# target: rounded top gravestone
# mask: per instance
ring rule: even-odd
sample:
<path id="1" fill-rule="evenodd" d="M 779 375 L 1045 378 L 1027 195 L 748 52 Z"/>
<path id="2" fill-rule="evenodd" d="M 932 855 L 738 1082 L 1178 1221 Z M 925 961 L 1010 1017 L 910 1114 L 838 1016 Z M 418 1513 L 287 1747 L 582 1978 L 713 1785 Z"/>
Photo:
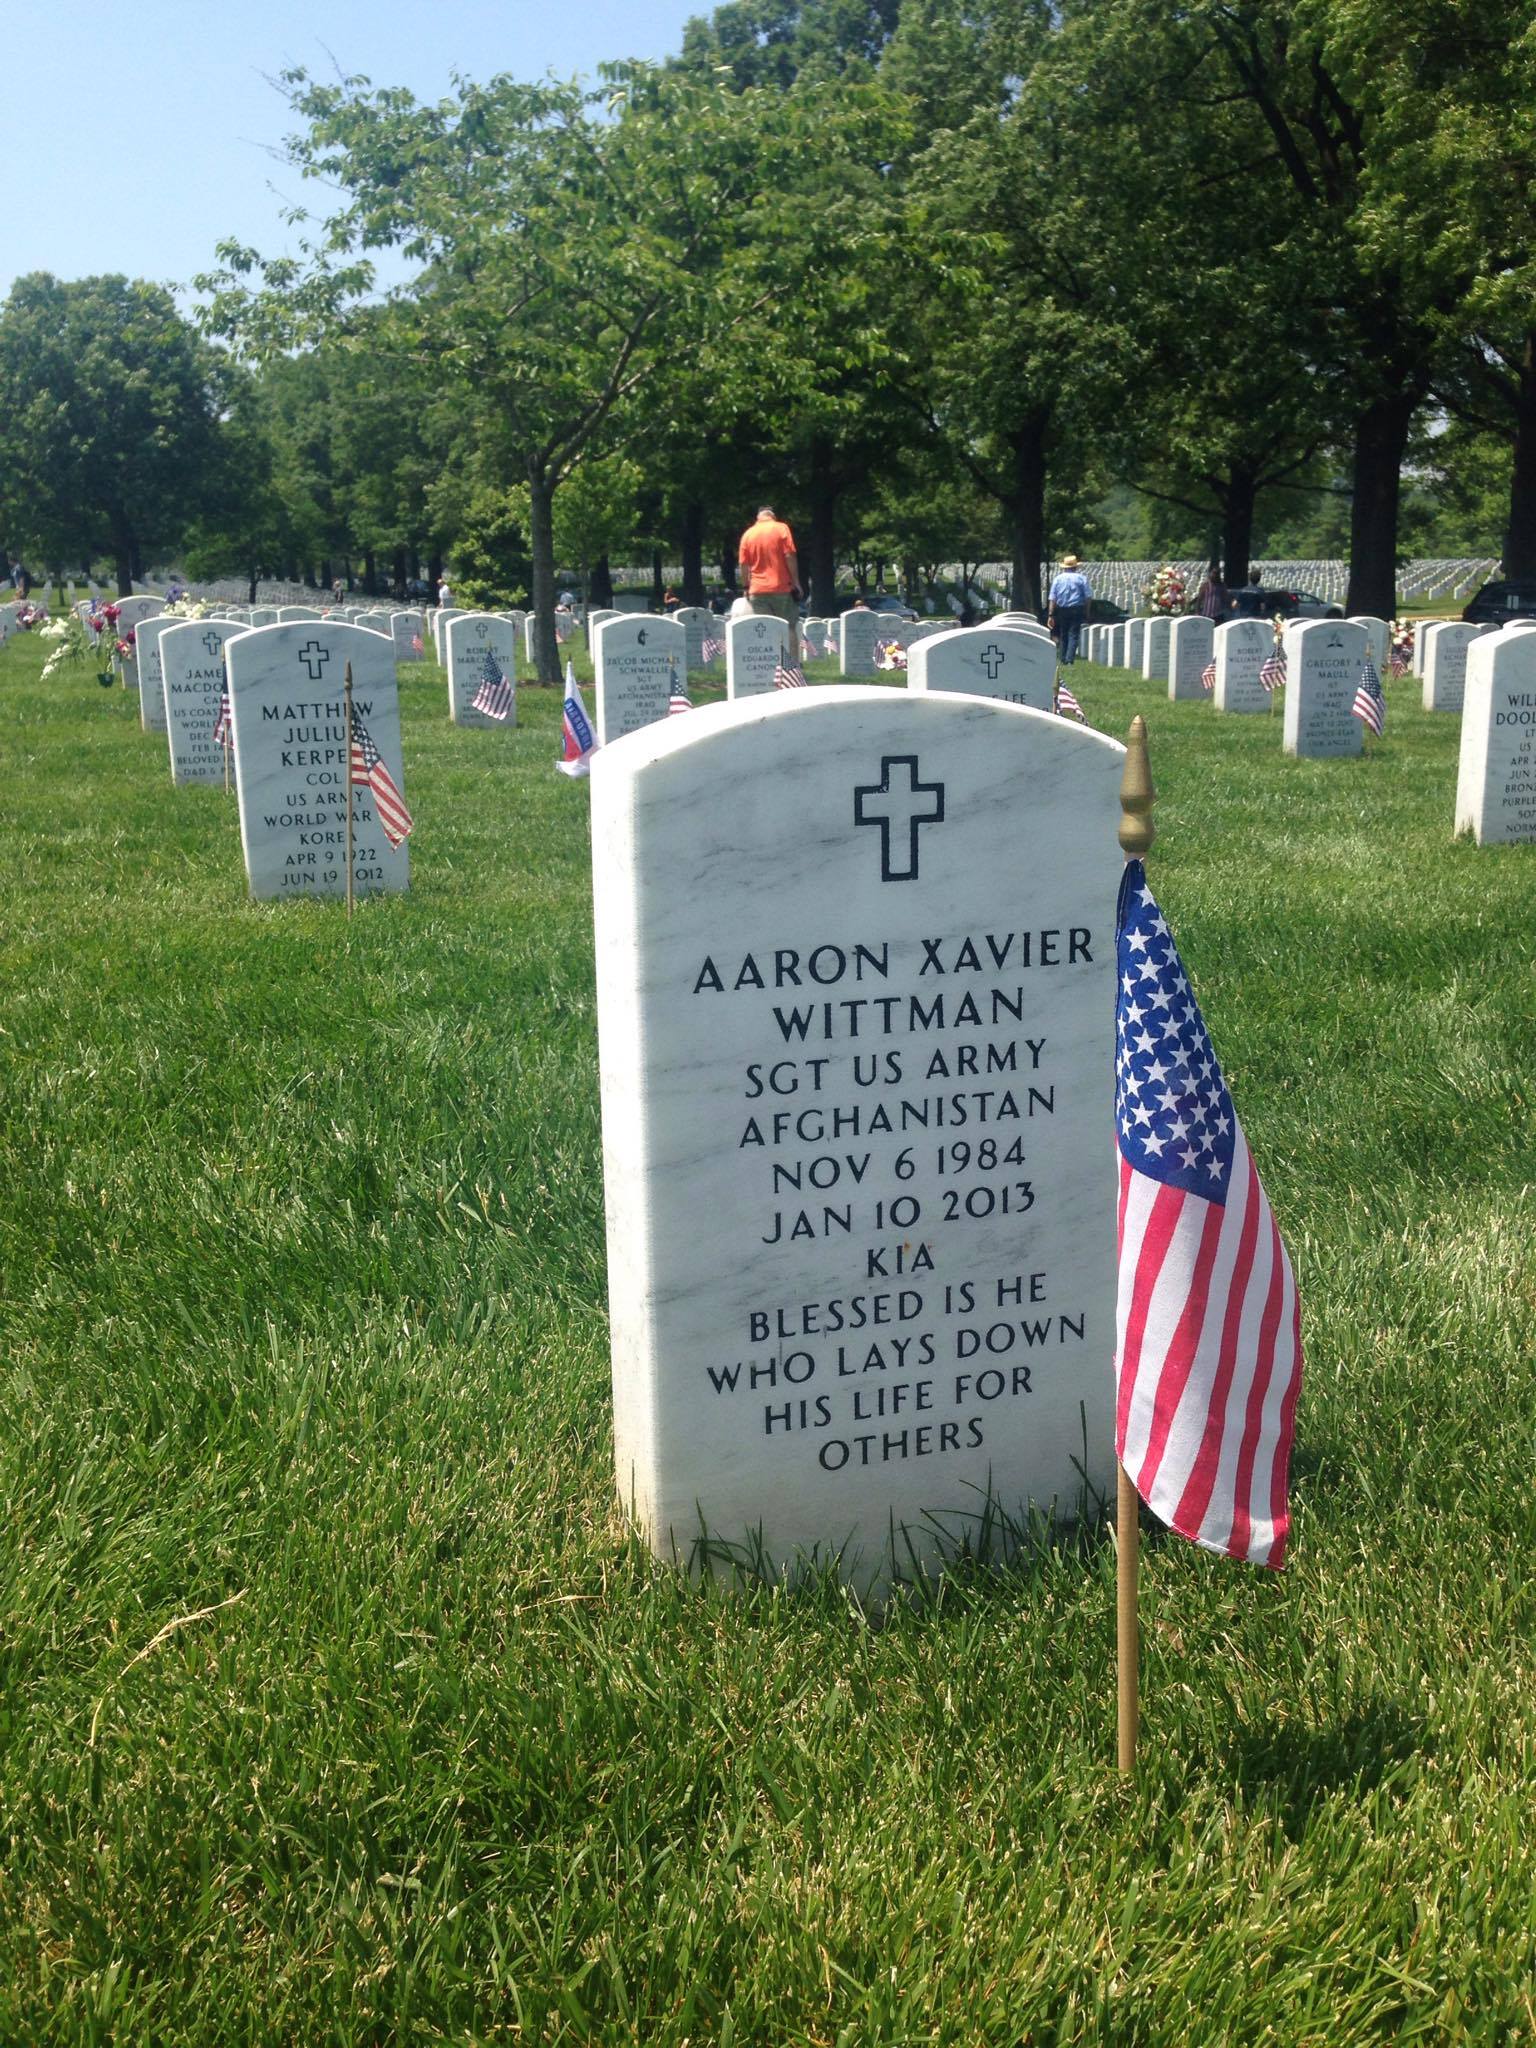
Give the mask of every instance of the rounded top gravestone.
<path id="1" fill-rule="evenodd" d="M 591 789 L 599 1028 L 618 1491 L 657 1552 L 729 1572 L 736 1561 L 792 1572 L 806 1558 L 830 1559 L 863 1591 L 933 1564 L 974 1534 L 991 1501 L 1019 1528 L 1032 1513 L 1089 1511 L 1112 1482 L 1116 1184 L 1112 1081 L 1121 747 L 1045 712 L 948 693 L 836 686 L 748 699 L 635 732 L 594 756 Z"/>
<path id="2" fill-rule="evenodd" d="M 655 721 L 667 719 L 674 684 L 681 685 L 685 677 L 686 631 L 674 619 L 655 615 L 615 613 L 602 620 L 596 630 L 593 649 L 597 732 L 600 747 Z"/>
<path id="3" fill-rule="evenodd" d="M 1365 628 L 1348 621 L 1324 619 L 1293 623 L 1284 634 L 1287 665 L 1283 736 L 1284 751 L 1291 756 L 1321 758 L 1358 756 L 1363 749 L 1362 724 L 1353 714 L 1353 704 L 1370 644 Z"/>
<path id="4" fill-rule="evenodd" d="M 1478 844 L 1536 842 L 1536 631 L 1506 628 L 1476 639 L 1467 652 L 1455 816 L 1456 833 L 1471 831 Z"/>
<path id="5" fill-rule="evenodd" d="M 516 725 L 515 687 L 517 671 L 516 630 L 506 621 L 492 614 L 464 613 L 450 621 L 445 633 L 450 719 L 457 725 L 513 730 Z M 485 685 L 491 685 L 491 701 L 506 704 L 503 716 L 477 707 L 475 699 Z M 500 694 L 499 685 L 512 686 L 508 695 Z"/>
<path id="6" fill-rule="evenodd" d="M 1054 709 L 1055 647 L 1048 637 L 1010 627 L 992 625 L 967 629 L 950 629 L 915 640 L 909 649 L 907 679 L 910 690 L 963 692 L 1049 711 Z"/>
<path id="7" fill-rule="evenodd" d="M 788 658 L 788 628 L 786 622 L 776 617 L 756 614 L 727 621 L 725 627 L 728 700 L 773 693 L 778 687 L 778 675 Z"/>
<path id="8" fill-rule="evenodd" d="M 352 624 L 309 620 L 249 630 L 232 638 L 224 649 L 231 693 L 236 786 L 249 887 L 253 897 L 346 896 L 348 800 L 354 821 L 353 872 L 357 893 L 398 892 L 408 887 L 408 845 L 391 846 L 379 823 L 375 795 L 366 785 L 350 785 L 343 682 L 350 663 L 353 681 L 354 744 L 368 734 L 402 798 L 408 798 L 402 770 L 398 695 L 392 642 L 386 637 Z"/>

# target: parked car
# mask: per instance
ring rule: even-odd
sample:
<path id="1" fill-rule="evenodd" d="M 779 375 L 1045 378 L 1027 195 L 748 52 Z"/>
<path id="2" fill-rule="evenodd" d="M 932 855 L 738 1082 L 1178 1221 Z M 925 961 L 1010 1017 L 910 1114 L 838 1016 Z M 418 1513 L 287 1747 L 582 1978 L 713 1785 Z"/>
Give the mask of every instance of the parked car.
<path id="1" fill-rule="evenodd" d="M 1264 587 L 1260 593 L 1260 601 L 1256 609 L 1250 611 L 1241 591 L 1231 592 L 1232 616 L 1247 616 L 1313 619 L 1344 617 L 1343 608 L 1309 591 L 1277 587 Z"/>
<path id="2" fill-rule="evenodd" d="M 878 594 L 867 601 L 869 610 L 874 612 L 908 621 L 916 620 L 918 615 L 899 598 L 888 594 Z"/>
<path id="3" fill-rule="evenodd" d="M 1502 622 L 1515 618 L 1536 616 L 1536 580 L 1500 580 L 1486 582 L 1462 611 L 1463 621 L 1475 623 Z"/>
<path id="4" fill-rule="evenodd" d="M 1131 615 L 1122 607 L 1110 600 L 1094 597 L 1090 604 L 1090 624 L 1123 624 Z"/>

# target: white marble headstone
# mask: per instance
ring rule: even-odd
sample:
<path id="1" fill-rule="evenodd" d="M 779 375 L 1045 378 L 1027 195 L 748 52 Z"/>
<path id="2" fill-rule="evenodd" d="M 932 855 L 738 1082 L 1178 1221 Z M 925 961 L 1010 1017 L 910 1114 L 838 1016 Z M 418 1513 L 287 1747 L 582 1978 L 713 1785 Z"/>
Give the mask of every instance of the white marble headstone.
<path id="1" fill-rule="evenodd" d="M 1390 622 L 1373 615 L 1350 615 L 1349 622 L 1360 626 L 1366 631 L 1371 659 L 1379 675 L 1385 676 L 1390 649 Z"/>
<path id="2" fill-rule="evenodd" d="M 670 616 L 683 627 L 686 635 L 686 656 L 688 670 L 704 668 L 703 645 L 705 638 L 714 636 L 717 623 L 715 616 L 707 607 L 691 606 L 680 606 Z"/>
<path id="3" fill-rule="evenodd" d="M 237 622 L 206 619 L 173 623 L 159 636 L 170 766 L 174 785 L 221 784 L 224 778 L 224 750 L 213 738 L 225 674 L 224 647 L 229 640 L 249 629 Z"/>
<path id="4" fill-rule="evenodd" d="M 875 612 L 864 610 L 851 610 L 843 613 L 838 622 L 839 673 L 843 676 L 868 676 L 877 673 L 876 648 L 880 643 L 892 637 L 892 621 Z"/>
<path id="5" fill-rule="evenodd" d="M 1299 757 L 1342 757 L 1359 755 L 1362 750 L 1362 726 L 1352 709 L 1369 643 L 1365 630 L 1347 620 L 1298 621 L 1288 627 L 1285 638 L 1287 661 L 1283 737 L 1284 753 Z"/>
<path id="6" fill-rule="evenodd" d="M 947 693 L 836 687 L 721 705 L 702 719 L 667 719 L 598 753 L 591 773 L 594 892 L 618 1492 L 658 1554 L 702 1562 L 761 1555 L 776 1568 L 833 1556 L 853 1583 L 872 1588 L 974 1534 L 989 1496 L 1022 1524 L 1030 1507 L 1069 1514 L 1112 1482 L 1116 1176 L 1110 1122 L 1121 747 L 1049 714 Z"/>
<path id="7" fill-rule="evenodd" d="M 1208 617 L 1196 614 L 1177 617 L 1172 621 L 1169 636 L 1168 667 L 1168 694 L 1171 701 L 1202 701 L 1208 696 L 1200 678 L 1206 666 L 1212 661 L 1214 650 L 1214 622 Z"/>
<path id="8" fill-rule="evenodd" d="M 1147 618 L 1142 641 L 1142 675 L 1144 679 L 1166 681 L 1169 676 L 1169 662 L 1173 619 L 1165 614 Z"/>
<path id="9" fill-rule="evenodd" d="M 343 687 L 345 665 L 352 663 L 354 717 L 365 724 L 403 798 L 410 800 L 402 771 L 398 694 L 391 640 L 352 624 L 313 620 L 242 632 L 228 643 L 225 654 L 231 684 L 236 782 L 249 887 L 256 898 L 339 897 L 346 894 L 346 824 L 349 781 Z M 378 822 L 372 793 L 362 785 L 352 791 L 354 827 L 353 874 L 358 894 L 402 891 L 409 881 L 408 843 L 392 849 Z"/>
<path id="10" fill-rule="evenodd" d="M 158 614 L 151 618 L 141 619 L 135 629 L 135 667 L 139 696 L 141 729 L 147 732 L 164 733 L 166 729 L 166 716 L 159 642 L 161 635 L 178 621 Z"/>
<path id="11" fill-rule="evenodd" d="M 1467 653 L 1455 817 L 1455 832 L 1472 832 L 1478 844 L 1536 842 L 1536 631 L 1507 629 L 1475 639 Z"/>
<path id="12" fill-rule="evenodd" d="M 424 626 L 421 614 L 413 609 L 390 613 L 389 629 L 393 642 L 397 664 L 425 660 Z"/>
<path id="13" fill-rule="evenodd" d="M 464 607 L 442 606 L 431 614 L 430 624 L 435 658 L 439 666 L 446 664 L 446 645 L 444 637 L 447 625 L 456 618 L 464 615 Z"/>
<path id="14" fill-rule="evenodd" d="M 1048 711 L 1054 710 L 1055 646 L 1048 638 L 1015 628 L 992 625 L 976 628 L 951 630 L 916 641 L 909 650 L 907 678 L 909 689 L 969 693 Z"/>
<path id="15" fill-rule="evenodd" d="M 1462 711 L 1467 657 L 1471 644 L 1488 629 L 1478 625 L 1460 622 L 1437 622 L 1424 637 L 1422 675 L 1422 707 L 1426 712 L 1458 712 Z"/>
<path id="16" fill-rule="evenodd" d="M 673 681 L 685 681 L 686 637 L 684 628 L 671 618 L 653 615 L 615 613 L 601 621 L 596 630 L 594 652 L 596 723 L 600 748 L 654 721 L 667 719 Z"/>
<path id="17" fill-rule="evenodd" d="M 103 627 L 102 643 L 109 654 L 117 639 L 127 640 L 132 630 L 135 646 L 138 626 L 141 622 L 158 616 L 164 609 L 164 599 L 141 594 L 118 599 L 119 614 L 115 627 Z M 129 654 L 120 659 L 123 685 L 139 694 L 141 725 L 144 721 L 144 706 L 135 655 Z"/>
<path id="18" fill-rule="evenodd" d="M 450 717 L 453 724 L 509 730 L 516 727 L 516 695 L 517 657 L 515 628 L 491 614 L 465 613 L 450 620 L 445 635 Z M 514 685 L 512 704 L 505 720 L 498 720 L 474 708 L 473 700 L 485 679 L 486 653 L 492 654 L 507 681 Z"/>
<path id="19" fill-rule="evenodd" d="M 1260 680 L 1260 670 L 1275 648 L 1272 625 L 1257 618 L 1237 618 L 1216 626 L 1213 637 L 1216 674 L 1213 700 L 1217 711 L 1231 713 L 1261 713 L 1272 709 L 1272 698 Z"/>
<path id="20" fill-rule="evenodd" d="M 1144 617 L 1133 617 L 1125 623 L 1124 665 L 1136 673 L 1141 674 L 1144 649 L 1145 629 L 1147 621 Z"/>
<path id="21" fill-rule="evenodd" d="M 249 624 L 254 628 L 279 623 L 277 608 L 266 606 L 258 606 L 251 609 Z"/>
<path id="22" fill-rule="evenodd" d="M 318 620 L 321 614 L 318 608 L 304 605 L 278 607 L 278 623 L 292 623 Z"/>
<path id="23" fill-rule="evenodd" d="M 776 690 L 775 670 L 788 659 L 788 628 L 785 621 L 771 616 L 755 614 L 725 622 L 727 682 L 727 698 L 731 699 L 772 693 Z"/>

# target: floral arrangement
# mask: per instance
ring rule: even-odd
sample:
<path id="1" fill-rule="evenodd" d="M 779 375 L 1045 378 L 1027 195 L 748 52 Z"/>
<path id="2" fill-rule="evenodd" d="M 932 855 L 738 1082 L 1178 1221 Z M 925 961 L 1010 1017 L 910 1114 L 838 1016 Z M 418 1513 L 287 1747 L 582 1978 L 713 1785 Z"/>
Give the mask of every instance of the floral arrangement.
<path id="1" fill-rule="evenodd" d="M 45 606 L 24 601 L 17 606 L 14 616 L 15 625 L 22 630 L 31 630 L 45 625 L 51 616 Z"/>
<path id="2" fill-rule="evenodd" d="M 1165 563 L 1156 573 L 1151 583 L 1145 587 L 1144 595 L 1152 612 L 1161 615 L 1180 613 L 1186 608 L 1186 580 L 1182 571 L 1171 565 Z"/>
<path id="3" fill-rule="evenodd" d="M 882 670 L 905 670 L 908 665 L 907 653 L 896 640 L 877 643 L 874 657 L 876 667 Z"/>
<path id="4" fill-rule="evenodd" d="M 1393 619 L 1389 633 L 1389 671 L 1392 676 L 1399 677 L 1408 672 L 1412 664 L 1414 635 L 1414 622 Z"/>
<path id="5" fill-rule="evenodd" d="M 42 680 L 47 681 L 68 665 L 85 662 L 93 658 L 96 649 L 85 622 L 77 613 L 71 611 L 41 628 L 39 636 L 55 643 L 42 670 Z"/>

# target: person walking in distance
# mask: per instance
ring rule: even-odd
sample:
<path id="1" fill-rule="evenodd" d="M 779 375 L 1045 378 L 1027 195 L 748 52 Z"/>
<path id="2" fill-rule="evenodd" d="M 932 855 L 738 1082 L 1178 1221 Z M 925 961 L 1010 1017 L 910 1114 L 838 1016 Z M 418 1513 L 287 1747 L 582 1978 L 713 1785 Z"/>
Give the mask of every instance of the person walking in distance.
<path id="1" fill-rule="evenodd" d="M 788 659 L 791 667 L 799 663 L 798 602 L 802 594 L 795 543 L 790 527 L 777 519 L 772 506 L 759 507 L 755 522 L 743 534 L 738 545 L 738 560 L 752 611 L 782 618 L 788 627 Z"/>
<path id="2" fill-rule="evenodd" d="M 1091 602 L 1091 586 L 1076 554 L 1068 553 L 1062 557 L 1061 568 L 1049 586 L 1047 627 L 1057 640 L 1060 661 L 1063 666 L 1073 665 L 1077 656 L 1082 631 L 1088 619 Z"/>

